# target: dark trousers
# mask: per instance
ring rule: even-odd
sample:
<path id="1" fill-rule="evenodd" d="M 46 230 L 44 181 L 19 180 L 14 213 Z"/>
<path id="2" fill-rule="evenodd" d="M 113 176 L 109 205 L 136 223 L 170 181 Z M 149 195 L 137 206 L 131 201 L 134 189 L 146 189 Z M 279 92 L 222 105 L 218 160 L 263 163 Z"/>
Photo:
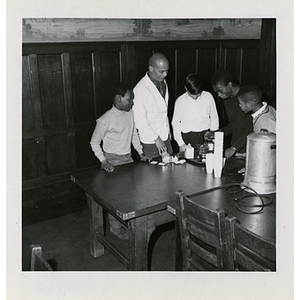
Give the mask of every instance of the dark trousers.
<path id="1" fill-rule="evenodd" d="M 156 148 L 156 144 L 147 144 L 141 143 L 142 147 L 143 147 L 143 151 L 145 156 L 151 159 L 160 156 L 160 154 L 157 147 Z M 169 139 L 168 139 L 165 141 L 164 142 L 167 147 L 167 151 L 169 154 L 173 154 L 173 149 L 171 143 Z"/>
<path id="2" fill-rule="evenodd" d="M 186 145 L 189 144 L 196 150 L 197 149 L 201 146 L 200 145 L 204 144 L 204 135 L 207 130 L 204 130 L 206 131 L 196 132 L 181 133 L 182 135 L 182 137 Z M 200 146 L 197 146 L 198 145 Z"/>

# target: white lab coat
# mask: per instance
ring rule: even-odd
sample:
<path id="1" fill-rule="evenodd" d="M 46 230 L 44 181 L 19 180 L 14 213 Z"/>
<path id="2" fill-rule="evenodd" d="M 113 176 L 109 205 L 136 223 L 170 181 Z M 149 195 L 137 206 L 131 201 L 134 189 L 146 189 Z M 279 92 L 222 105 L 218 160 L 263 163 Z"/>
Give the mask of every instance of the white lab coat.
<path id="1" fill-rule="evenodd" d="M 158 136 L 164 141 L 167 140 L 170 134 L 170 129 L 168 117 L 167 115 L 168 111 L 168 102 L 169 98 L 168 87 L 166 83 L 166 93 L 164 99 L 153 82 L 152 82 L 147 74 L 137 83 L 133 90 L 135 95 L 134 100 L 134 104 L 133 108 L 135 124 L 139 134 L 141 142 L 148 144 L 154 144 Z"/>

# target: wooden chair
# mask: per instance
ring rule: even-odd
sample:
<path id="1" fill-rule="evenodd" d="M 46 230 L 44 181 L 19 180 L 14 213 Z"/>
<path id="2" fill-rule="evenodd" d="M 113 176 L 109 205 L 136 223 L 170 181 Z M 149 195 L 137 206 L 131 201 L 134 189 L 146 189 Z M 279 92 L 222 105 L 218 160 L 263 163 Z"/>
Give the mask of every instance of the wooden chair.
<path id="1" fill-rule="evenodd" d="M 276 244 L 272 241 L 268 241 L 242 227 L 238 222 L 235 217 L 228 215 L 225 220 L 227 241 L 226 264 L 229 270 L 244 271 L 276 271 Z"/>
<path id="2" fill-rule="evenodd" d="M 30 271 L 53 271 L 53 270 L 47 261 L 43 258 L 42 253 L 42 249 L 40 245 L 31 245 L 31 254 Z"/>
<path id="3" fill-rule="evenodd" d="M 177 215 L 178 219 L 178 226 L 180 231 L 180 235 L 182 258 L 182 270 L 199 271 L 219 271 L 224 270 L 225 226 L 225 212 L 219 209 L 211 210 L 196 204 L 181 191 L 176 192 L 177 202 L 177 207 L 180 208 Z"/>

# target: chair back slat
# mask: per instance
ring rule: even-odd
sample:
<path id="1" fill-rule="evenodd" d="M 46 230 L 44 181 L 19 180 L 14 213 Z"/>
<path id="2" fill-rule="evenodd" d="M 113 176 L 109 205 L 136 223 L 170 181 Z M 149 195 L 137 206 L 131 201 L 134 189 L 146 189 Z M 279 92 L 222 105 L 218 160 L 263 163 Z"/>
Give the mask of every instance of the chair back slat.
<path id="1" fill-rule="evenodd" d="M 276 246 L 274 241 L 267 240 L 249 231 L 238 223 L 235 217 L 228 215 L 225 220 L 226 226 L 226 241 L 227 239 L 225 264 L 229 270 L 256 271 L 276 271 Z"/>
<path id="2" fill-rule="evenodd" d="M 216 266 L 203 259 L 194 252 L 191 253 L 191 258 L 187 261 L 188 263 L 188 267 L 184 270 L 195 271 L 219 271 L 218 266 Z"/>
<path id="3" fill-rule="evenodd" d="M 194 221 L 196 220 L 187 219 L 186 222 L 187 229 L 190 233 L 192 235 L 196 238 L 216 248 L 219 242 L 218 236 L 216 236 L 215 230 L 211 228 L 208 228 L 202 225 L 202 223 L 200 222 Z"/>
<path id="4" fill-rule="evenodd" d="M 234 252 L 234 257 L 236 262 L 238 262 L 239 266 L 243 267 L 243 269 L 245 269 L 253 271 L 271 271 L 271 269 L 269 268 L 264 267 L 270 263 L 266 262 L 265 264 L 261 264 L 252 258 L 251 258 L 248 256 L 243 252 L 238 249 L 237 248 Z"/>
<path id="5" fill-rule="evenodd" d="M 211 210 L 195 203 L 190 199 L 181 191 L 176 193 L 177 200 L 177 204 L 180 209 L 178 213 L 178 223 L 180 231 L 181 247 L 183 258 L 183 270 L 212 271 L 224 270 L 225 227 L 225 213 L 221 210 Z"/>
<path id="6" fill-rule="evenodd" d="M 210 264 L 214 267 L 218 267 L 218 265 L 217 254 L 209 251 L 202 247 L 201 246 L 190 239 L 188 244 L 189 246 L 190 251 L 195 254 L 195 257 L 198 257 L 203 260 Z"/>
<path id="7" fill-rule="evenodd" d="M 263 258 L 270 259 L 268 260 L 275 261 L 276 259 L 276 253 L 273 242 L 269 242 L 266 240 L 256 235 L 242 227 L 238 222 L 235 226 L 234 235 L 236 240 L 240 242 L 238 243 L 243 247 L 255 253 Z"/>
<path id="8" fill-rule="evenodd" d="M 190 199 L 185 196 L 185 198 L 183 198 L 184 208 L 184 216 L 190 218 L 194 220 L 197 220 L 202 223 L 205 228 L 205 226 L 209 229 L 210 227 L 213 231 L 215 224 L 215 217 L 214 219 L 215 212 L 214 210 L 206 209 L 208 208 L 203 209 L 199 206 L 195 205 L 195 203 L 193 203 L 191 199 Z"/>

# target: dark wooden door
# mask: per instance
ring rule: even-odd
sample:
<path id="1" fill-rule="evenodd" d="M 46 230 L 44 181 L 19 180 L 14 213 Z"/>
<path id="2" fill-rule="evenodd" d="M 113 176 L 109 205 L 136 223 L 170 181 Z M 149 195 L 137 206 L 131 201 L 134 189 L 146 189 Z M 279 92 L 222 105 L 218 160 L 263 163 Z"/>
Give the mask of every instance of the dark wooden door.
<path id="1" fill-rule="evenodd" d="M 38 203 L 48 207 L 50 202 L 63 203 L 72 198 L 78 200 L 78 189 L 67 183 L 70 179 L 70 173 L 79 171 L 83 169 L 98 167 L 99 163 L 90 146 L 90 141 L 95 125 L 95 120 L 112 106 L 112 101 L 109 89 L 113 82 L 121 80 L 121 64 L 120 45 L 103 45 L 97 47 L 93 44 L 88 45 L 76 44 L 38 44 L 33 45 L 23 45 L 22 68 L 23 79 L 22 84 L 22 103 L 23 107 L 22 114 L 23 127 L 22 144 L 22 172 L 23 194 L 23 208 L 31 213 L 35 210 L 38 214 Z"/>
<path id="2" fill-rule="evenodd" d="M 121 63 L 120 45 L 96 48 L 94 44 L 86 45 L 76 45 L 62 44 L 48 46 L 43 44 L 41 45 L 25 45 L 23 50 L 23 90 L 22 94 L 23 102 L 23 177 L 24 187 L 47 181 L 52 181 L 63 177 L 59 176 L 84 168 L 95 167 L 98 163 L 91 149 L 89 143 L 95 124 L 96 119 L 112 106 L 110 88 L 113 82 L 120 81 L 121 71 L 120 67 Z"/>
<path id="3" fill-rule="evenodd" d="M 240 85 L 244 85 L 257 83 L 257 78 L 259 70 L 259 40 L 251 40 L 247 41 L 234 41 L 222 42 L 221 49 L 220 69 L 226 70 L 232 74 L 234 78 Z"/>

